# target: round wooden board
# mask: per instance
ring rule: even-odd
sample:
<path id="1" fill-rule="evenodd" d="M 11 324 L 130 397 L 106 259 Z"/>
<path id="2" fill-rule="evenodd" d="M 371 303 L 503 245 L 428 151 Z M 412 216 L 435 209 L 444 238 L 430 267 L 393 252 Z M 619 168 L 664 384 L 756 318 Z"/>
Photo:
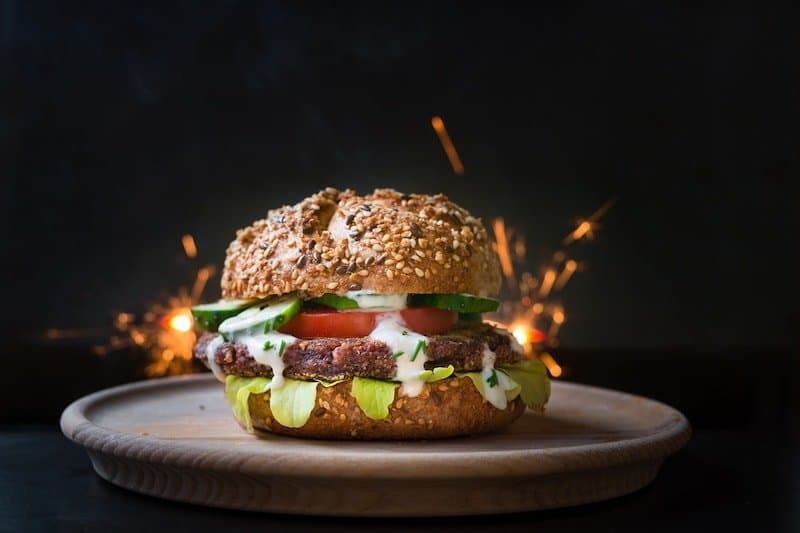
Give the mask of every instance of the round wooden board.
<path id="1" fill-rule="evenodd" d="M 551 399 L 544 416 L 529 412 L 504 432 L 484 436 L 436 441 L 379 442 L 343 442 L 303 440 L 266 434 L 256 436 L 245 433 L 236 423 L 223 396 L 223 386 L 208 374 L 135 383 L 101 391 L 72 403 L 62 414 L 61 427 L 66 436 L 87 449 L 96 473 L 118 486 L 157 497 L 218 507 L 298 514 L 363 516 L 424 516 L 502 513 L 561 507 L 603 500 L 633 492 L 653 481 L 664 458 L 680 449 L 690 437 L 689 423 L 681 413 L 659 402 L 620 392 L 558 381 L 553 383 Z"/>

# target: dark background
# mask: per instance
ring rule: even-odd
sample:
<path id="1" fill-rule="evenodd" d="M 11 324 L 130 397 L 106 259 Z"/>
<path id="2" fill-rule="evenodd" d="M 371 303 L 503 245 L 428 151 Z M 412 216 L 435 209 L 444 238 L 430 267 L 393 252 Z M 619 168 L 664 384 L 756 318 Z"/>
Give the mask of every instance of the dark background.
<path id="1" fill-rule="evenodd" d="M 790 257 L 795 241 L 797 199 L 790 188 L 797 175 L 795 124 L 798 38 L 787 12 L 737 3 L 701 8 L 598 4 L 559 9 L 404 3 L 337 8 L 295 3 L 167 3 L 150 8 L 115 3 L 25 2 L 2 2 L 3 120 L 2 238 L 6 281 L 10 281 L 2 322 L 13 332 L 33 332 L 48 327 L 84 327 L 108 325 L 113 310 L 141 310 L 149 299 L 192 278 L 183 264 L 179 237 L 188 231 L 197 237 L 201 261 L 220 265 L 235 230 L 264 215 L 268 208 L 294 202 L 327 185 L 362 190 L 388 185 L 405 191 L 444 192 L 485 220 L 501 215 L 527 235 L 531 269 L 543 262 L 580 216 L 587 216 L 612 196 L 620 200 L 605 218 L 597 242 L 574 252 L 588 264 L 563 295 L 569 321 L 562 334 L 565 347 L 786 347 L 790 341 L 796 265 Z M 453 172 L 429 123 L 434 114 L 443 116 L 467 171 L 461 178 Z M 216 279 L 207 297 L 218 297 Z"/>
<path id="2" fill-rule="evenodd" d="M 0 1 L 0 242 L 4 298 L 0 318 L 6 385 L 0 388 L 0 423 L 54 422 L 67 402 L 98 388 L 142 378 L 143 354 L 128 349 L 99 358 L 89 352 L 97 337 L 48 342 L 42 335 L 47 328 L 98 328 L 104 338 L 117 311 L 140 312 L 191 281 L 198 265 L 220 264 L 233 233 L 279 204 L 292 203 L 327 185 L 364 191 L 383 185 L 410 192 L 444 192 L 486 221 L 500 215 L 527 236 L 530 269 L 536 273 L 576 222 L 614 196 L 619 200 L 603 220 L 597 240 L 570 250 L 586 265 L 562 294 L 568 317 L 556 355 L 568 379 L 645 394 L 676 406 L 691 419 L 696 436 L 655 491 L 603 507 L 543 519 L 580 525 L 644 524 L 648 517 L 673 517 L 666 525 L 706 527 L 774 523 L 797 525 L 791 507 L 799 502 L 796 450 L 800 393 L 794 335 L 797 330 L 797 178 L 798 36 L 796 11 L 736 2 L 685 7 L 663 3 L 597 3 L 533 8 L 499 3 L 364 3 L 335 7 L 307 2 L 163 2 L 148 7 L 125 2 Z M 88 464 L 75 449 L 66 460 L 53 426 L 28 431 L 25 425 L 9 427 L 10 460 L 21 473 L 38 453 L 86 467 L 62 473 L 77 503 L 113 521 L 130 509 L 130 498 L 89 477 Z M 454 175 L 429 122 L 441 114 L 467 169 L 463 176 Z M 8 477 L 6 487 L 28 486 L 43 524 L 49 524 L 49 487 Z M 197 261 L 186 261 L 179 242 L 183 233 L 194 234 L 200 251 Z M 152 517 L 168 512 L 144 501 Z M 73 524 L 85 523 L 88 515 L 75 511 Z M 205 297 L 218 297 L 216 277 Z"/>

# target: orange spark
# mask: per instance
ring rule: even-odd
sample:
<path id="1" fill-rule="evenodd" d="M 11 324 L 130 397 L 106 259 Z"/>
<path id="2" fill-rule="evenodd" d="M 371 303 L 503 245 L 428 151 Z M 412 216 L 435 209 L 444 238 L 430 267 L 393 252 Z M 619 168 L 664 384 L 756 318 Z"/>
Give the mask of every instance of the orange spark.
<path id="1" fill-rule="evenodd" d="M 180 310 L 169 318 L 168 324 L 171 329 L 181 332 L 188 332 L 192 328 L 193 322 L 192 318 L 188 311 L 189 310 Z"/>
<path id="2" fill-rule="evenodd" d="M 564 268 L 558 277 L 555 283 L 555 289 L 560 291 L 564 287 L 569 280 L 572 275 L 578 268 L 578 263 L 574 260 L 570 259 L 565 263 Z"/>
<path id="3" fill-rule="evenodd" d="M 549 294 L 552 288 L 556 278 L 556 272 L 552 269 L 548 269 L 545 274 L 539 291 L 539 297 L 547 297 Z"/>
<path id="4" fill-rule="evenodd" d="M 546 352 L 544 352 L 539 355 L 540 360 L 544 363 L 550 373 L 552 377 L 557 377 L 561 376 L 562 372 L 562 368 L 560 366 L 550 354 Z"/>
<path id="5" fill-rule="evenodd" d="M 516 287 L 517 281 L 514 272 L 512 260 L 507 236 L 505 223 L 503 217 L 498 217 L 493 220 L 492 224 L 497 244 L 497 251 L 500 261 L 503 273 L 510 287 Z"/>
<path id="6" fill-rule="evenodd" d="M 454 145 L 444 125 L 442 118 L 438 116 L 434 116 L 431 121 L 433 128 L 438 136 L 444 150 L 449 160 L 454 171 L 458 175 L 462 175 L 464 172 L 464 168 Z"/>
<path id="7" fill-rule="evenodd" d="M 205 288 L 207 281 L 215 273 L 215 267 L 212 265 L 208 265 L 198 270 L 192 289 L 190 299 L 191 297 L 192 304 L 198 302 Z"/>
<path id="8" fill-rule="evenodd" d="M 181 240 L 185 253 L 188 258 L 195 258 L 197 254 L 197 249 L 195 241 L 191 234 L 184 234 Z"/>

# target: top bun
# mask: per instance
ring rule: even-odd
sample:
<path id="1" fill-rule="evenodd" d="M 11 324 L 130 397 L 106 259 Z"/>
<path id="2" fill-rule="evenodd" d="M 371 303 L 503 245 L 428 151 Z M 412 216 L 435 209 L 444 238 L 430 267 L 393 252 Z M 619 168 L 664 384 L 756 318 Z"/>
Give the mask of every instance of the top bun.
<path id="1" fill-rule="evenodd" d="M 286 206 L 269 211 L 266 217 L 239 231 L 228 249 L 221 281 L 223 298 L 259 298 L 296 292 L 306 297 L 317 297 L 327 293 L 342 294 L 350 290 L 366 290 L 378 293 L 465 293 L 483 296 L 497 296 L 501 280 L 497 257 L 482 222 L 442 195 L 403 194 L 391 189 L 377 189 L 372 194 L 361 196 L 350 190 L 343 191 L 327 188 L 293 206 Z"/>

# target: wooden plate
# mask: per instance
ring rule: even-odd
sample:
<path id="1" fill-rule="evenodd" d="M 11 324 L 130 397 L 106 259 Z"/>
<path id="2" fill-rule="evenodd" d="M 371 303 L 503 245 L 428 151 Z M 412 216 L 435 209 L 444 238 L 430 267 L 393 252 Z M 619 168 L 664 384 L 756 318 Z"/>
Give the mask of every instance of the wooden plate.
<path id="1" fill-rule="evenodd" d="M 558 381 L 553 383 L 551 400 L 544 416 L 528 412 L 505 432 L 480 437 L 418 442 L 340 442 L 305 440 L 269 435 L 256 436 L 245 433 L 235 422 L 224 399 L 222 386 L 210 374 L 135 383 L 100 391 L 72 403 L 62 414 L 61 427 L 67 437 L 86 448 L 97 473 L 112 483 L 131 490 L 163 498 L 219 507 L 300 514 L 363 516 L 425 516 L 479 514 L 524 511 L 575 505 L 625 495 L 653 481 L 664 458 L 680 449 L 689 440 L 689 423 L 681 413 L 659 402 L 620 392 Z"/>

